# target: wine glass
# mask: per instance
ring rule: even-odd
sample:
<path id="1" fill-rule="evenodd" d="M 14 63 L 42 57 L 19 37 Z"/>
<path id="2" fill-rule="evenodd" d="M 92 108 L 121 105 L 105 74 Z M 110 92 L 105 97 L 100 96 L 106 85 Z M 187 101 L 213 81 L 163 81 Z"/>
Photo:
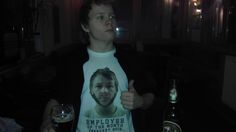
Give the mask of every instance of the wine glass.
<path id="1" fill-rule="evenodd" d="M 73 105 L 69 104 L 60 104 L 58 105 L 57 105 L 53 107 L 52 106 L 51 114 L 51 118 L 57 132 L 66 132 L 71 131 L 74 118 L 75 114 L 74 115 L 74 110 Z"/>

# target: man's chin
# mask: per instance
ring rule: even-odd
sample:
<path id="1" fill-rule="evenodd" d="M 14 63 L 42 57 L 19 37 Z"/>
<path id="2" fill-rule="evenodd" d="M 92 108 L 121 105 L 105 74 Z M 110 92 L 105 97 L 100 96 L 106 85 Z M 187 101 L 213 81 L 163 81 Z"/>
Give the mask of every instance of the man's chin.
<path id="1" fill-rule="evenodd" d="M 107 102 L 109 103 L 105 102 L 107 103 L 103 102 L 105 103 L 97 102 L 100 106 L 105 107 L 107 107 L 113 103 L 111 102 Z"/>
<path id="2" fill-rule="evenodd" d="M 114 40 L 116 35 L 114 32 L 108 32 L 107 36 L 109 40 Z"/>
<path id="3" fill-rule="evenodd" d="M 99 104 L 103 107 L 108 107 L 111 103 L 101 103 Z"/>

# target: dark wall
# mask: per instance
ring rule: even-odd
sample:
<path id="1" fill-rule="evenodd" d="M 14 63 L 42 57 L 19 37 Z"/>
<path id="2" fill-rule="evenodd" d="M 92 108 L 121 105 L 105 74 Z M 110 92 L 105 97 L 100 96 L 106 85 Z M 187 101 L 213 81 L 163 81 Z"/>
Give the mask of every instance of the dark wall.
<path id="1" fill-rule="evenodd" d="M 229 43 L 235 43 L 236 41 L 235 37 L 236 29 L 236 19 L 235 21 L 236 17 L 236 4 L 235 0 L 231 0 L 230 4 L 230 8 L 229 21 L 228 26 L 229 30 L 228 34 L 229 33 L 228 39 Z"/>

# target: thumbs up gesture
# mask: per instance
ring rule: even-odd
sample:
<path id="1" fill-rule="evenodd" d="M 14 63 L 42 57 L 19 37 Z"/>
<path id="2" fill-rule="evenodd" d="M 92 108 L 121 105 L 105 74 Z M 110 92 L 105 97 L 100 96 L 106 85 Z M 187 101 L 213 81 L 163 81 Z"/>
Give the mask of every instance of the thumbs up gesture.
<path id="1" fill-rule="evenodd" d="M 140 96 L 137 92 L 134 87 L 134 80 L 131 80 L 129 83 L 128 87 L 128 91 L 125 91 L 121 93 L 121 103 L 123 106 L 125 108 L 129 110 L 131 110 L 142 107 L 143 103 L 143 99 L 142 96 Z"/>

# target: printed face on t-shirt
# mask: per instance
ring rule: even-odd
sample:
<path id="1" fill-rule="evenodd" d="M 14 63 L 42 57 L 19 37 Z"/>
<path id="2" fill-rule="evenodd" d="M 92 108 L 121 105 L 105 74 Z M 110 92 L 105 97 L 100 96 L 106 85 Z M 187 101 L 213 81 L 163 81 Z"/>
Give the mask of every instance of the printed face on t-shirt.
<path id="1" fill-rule="evenodd" d="M 113 101 L 116 95 L 117 91 L 116 85 L 115 84 L 115 80 L 111 79 L 113 78 L 108 78 L 102 75 L 97 75 L 93 80 L 93 81 L 89 83 L 93 83 L 91 85 L 91 94 L 95 100 L 98 104 L 105 107 L 111 104 Z"/>

